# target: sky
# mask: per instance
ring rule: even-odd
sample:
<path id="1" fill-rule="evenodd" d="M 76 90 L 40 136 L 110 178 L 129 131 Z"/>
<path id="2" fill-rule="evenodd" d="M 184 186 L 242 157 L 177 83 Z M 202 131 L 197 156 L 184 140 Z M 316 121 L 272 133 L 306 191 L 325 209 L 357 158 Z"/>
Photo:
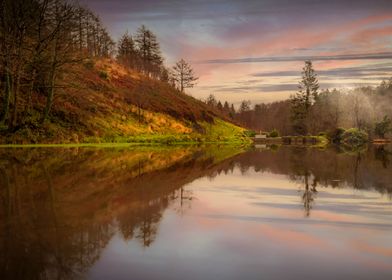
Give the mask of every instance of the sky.
<path id="1" fill-rule="evenodd" d="M 321 88 L 348 88 L 366 85 L 378 85 L 381 80 L 392 77 L 392 0 L 240 0 L 110 0 L 80 0 L 81 4 L 86 6 L 98 14 L 112 36 L 116 40 L 126 31 L 133 34 L 140 25 L 144 24 L 158 36 L 166 65 L 171 66 L 182 57 L 191 63 L 199 79 L 197 85 L 186 92 L 197 98 L 204 99 L 210 94 L 214 94 L 218 100 L 239 104 L 243 100 L 250 100 L 254 103 L 271 102 L 286 99 L 296 91 L 304 60 L 311 59 L 318 75 Z"/>

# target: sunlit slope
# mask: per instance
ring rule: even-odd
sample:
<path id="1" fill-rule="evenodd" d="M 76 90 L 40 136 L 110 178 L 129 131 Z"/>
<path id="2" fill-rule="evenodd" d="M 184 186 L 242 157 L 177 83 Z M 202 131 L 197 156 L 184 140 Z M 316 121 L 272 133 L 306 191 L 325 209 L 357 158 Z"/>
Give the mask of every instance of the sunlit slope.
<path id="1" fill-rule="evenodd" d="M 43 93 L 37 93 L 34 98 L 35 107 L 31 119 L 31 123 L 19 129 L 0 140 L 3 143 L 49 143 L 98 142 L 151 142 L 166 143 L 195 141 L 200 142 L 210 141 L 214 142 L 241 141 L 246 141 L 242 128 L 227 122 L 222 115 L 202 102 L 188 95 L 180 93 L 167 84 L 147 77 L 137 72 L 128 70 L 111 60 L 98 60 L 85 62 L 68 69 L 58 82 L 60 86 L 56 91 L 55 99 L 49 121 L 43 125 L 39 124 L 40 113 L 43 109 L 44 103 Z"/>

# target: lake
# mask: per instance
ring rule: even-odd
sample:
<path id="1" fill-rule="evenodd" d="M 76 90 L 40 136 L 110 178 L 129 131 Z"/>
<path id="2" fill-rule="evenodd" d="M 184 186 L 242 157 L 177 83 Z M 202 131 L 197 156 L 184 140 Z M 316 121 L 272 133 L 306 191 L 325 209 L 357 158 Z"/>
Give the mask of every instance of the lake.
<path id="1" fill-rule="evenodd" d="M 355 151 L 334 147 L 324 149 L 286 146 L 280 147 L 259 146 L 255 148 L 220 146 L 201 147 L 81 148 L 20 148 L 0 149 L 0 279 L 330 279 L 392 279 L 392 146 L 371 146 Z"/>

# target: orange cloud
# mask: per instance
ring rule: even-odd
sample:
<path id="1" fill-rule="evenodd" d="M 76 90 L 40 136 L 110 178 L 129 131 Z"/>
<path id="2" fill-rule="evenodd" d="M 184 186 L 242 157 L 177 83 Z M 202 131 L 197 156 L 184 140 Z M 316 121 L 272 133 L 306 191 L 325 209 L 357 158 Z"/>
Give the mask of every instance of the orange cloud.
<path id="1" fill-rule="evenodd" d="M 392 34 L 392 26 L 386 26 L 382 28 L 374 28 L 368 29 L 358 32 L 351 37 L 352 42 L 357 42 L 361 43 L 365 42 L 366 43 L 375 39 L 379 39 L 385 37 L 390 37 Z"/>

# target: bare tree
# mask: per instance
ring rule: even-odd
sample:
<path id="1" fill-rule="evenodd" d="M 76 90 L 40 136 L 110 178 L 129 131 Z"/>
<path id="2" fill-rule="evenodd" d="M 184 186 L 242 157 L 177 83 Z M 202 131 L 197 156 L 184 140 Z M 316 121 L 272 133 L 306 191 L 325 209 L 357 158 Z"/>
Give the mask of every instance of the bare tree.
<path id="1" fill-rule="evenodd" d="M 190 65 L 184 59 L 180 59 L 175 65 L 173 68 L 173 75 L 174 79 L 178 85 L 180 91 L 183 93 L 185 88 L 191 88 L 195 85 L 197 80 L 198 80 L 198 77 L 196 77 L 193 70 Z"/>

